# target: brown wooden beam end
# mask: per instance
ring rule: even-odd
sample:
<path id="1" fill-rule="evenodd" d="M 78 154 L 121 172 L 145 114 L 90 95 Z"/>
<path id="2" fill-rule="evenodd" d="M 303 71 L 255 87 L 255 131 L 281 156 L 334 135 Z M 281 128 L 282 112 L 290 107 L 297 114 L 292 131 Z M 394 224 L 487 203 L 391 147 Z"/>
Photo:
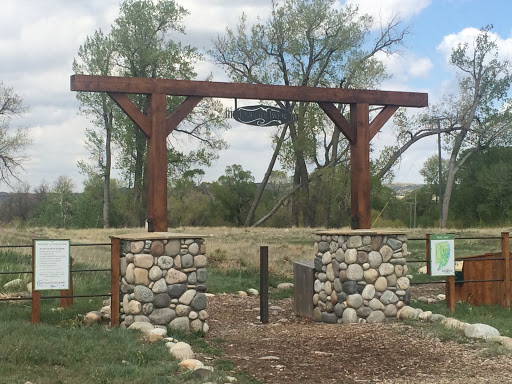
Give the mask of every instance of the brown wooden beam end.
<path id="1" fill-rule="evenodd" d="M 384 107 L 369 125 L 370 135 L 370 140 L 372 140 L 374 136 L 378 133 L 383 126 L 393 115 L 397 110 L 400 106 L 393 106 L 389 105 Z"/>
<path id="2" fill-rule="evenodd" d="M 366 90 L 292 86 L 213 82 L 185 80 L 123 77 L 82 75 L 71 75 L 71 91 L 108 92 L 142 94 L 162 93 L 168 95 L 250 99 L 259 100 L 271 100 L 342 103 L 348 104 L 355 103 L 365 103 L 373 105 L 397 105 L 407 107 L 424 107 L 428 105 L 428 94 L 424 93 Z"/>
<path id="3" fill-rule="evenodd" d="M 151 125 L 149 120 L 135 105 L 128 97 L 126 94 L 122 93 L 110 92 L 106 92 L 112 99 L 128 116 L 135 124 L 137 124 L 147 137 L 150 138 L 151 136 Z"/>
<path id="4" fill-rule="evenodd" d="M 195 96 L 191 96 L 184 100 L 167 118 L 166 121 L 166 130 L 168 135 L 187 117 L 203 98 Z"/>
<path id="5" fill-rule="evenodd" d="M 350 111 L 350 121 L 351 125 L 356 127 L 356 143 L 351 145 L 351 166 L 350 170 L 351 180 L 351 207 L 352 229 L 370 229 L 371 225 L 370 214 L 370 177 L 369 154 L 369 104 L 351 104 Z"/>
<path id="6" fill-rule="evenodd" d="M 356 140 L 356 135 L 355 126 L 351 125 L 339 110 L 335 107 L 333 103 L 319 102 L 318 104 L 320 107 L 333 122 L 336 126 L 343 134 L 351 144 L 355 144 Z"/>

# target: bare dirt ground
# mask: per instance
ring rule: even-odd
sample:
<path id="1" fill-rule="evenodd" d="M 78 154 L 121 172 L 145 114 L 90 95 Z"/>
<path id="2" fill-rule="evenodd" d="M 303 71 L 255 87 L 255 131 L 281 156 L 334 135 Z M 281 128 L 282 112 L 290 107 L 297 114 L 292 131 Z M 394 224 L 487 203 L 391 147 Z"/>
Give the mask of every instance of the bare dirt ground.
<path id="1" fill-rule="evenodd" d="M 298 319 L 294 314 L 292 298 L 270 302 L 269 324 L 263 325 L 259 322 L 259 298 L 224 295 L 208 298 L 208 307 L 210 331 L 207 337 L 213 343 L 222 338 L 225 353 L 222 358 L 233 362 L 237 370 L 241 370 L 264 383 L 452 383 L 512 383 L 512 355 L 486 357 L 482 352 L 487 344 L 480 342 L 462 344 L 452 341 L 442 342 L 433 335 L 399 321 L 379 324 L 330 325 L 326 324 L 315 324 L 310 321 Z"/>

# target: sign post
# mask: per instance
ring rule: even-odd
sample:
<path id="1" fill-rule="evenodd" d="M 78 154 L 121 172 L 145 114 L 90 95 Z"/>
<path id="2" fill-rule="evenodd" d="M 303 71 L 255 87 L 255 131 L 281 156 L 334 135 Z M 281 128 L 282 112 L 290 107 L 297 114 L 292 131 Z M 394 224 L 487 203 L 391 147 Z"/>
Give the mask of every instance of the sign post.
<path id="1" fill-rule="evenodd" d="M 40 323 L 40 291 L 45 290 L 70 290 L 70 240 L 33 240 L 32 254 L 33 258 L 32 263 L 33 267 L 32 296 L 32 322 L 36 323 Z"/>

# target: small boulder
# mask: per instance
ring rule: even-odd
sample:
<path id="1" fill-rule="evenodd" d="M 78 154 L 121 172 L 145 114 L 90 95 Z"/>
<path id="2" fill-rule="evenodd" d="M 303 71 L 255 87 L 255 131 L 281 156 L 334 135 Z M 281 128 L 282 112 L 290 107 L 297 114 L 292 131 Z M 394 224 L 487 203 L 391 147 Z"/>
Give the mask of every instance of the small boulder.
<path id="1" fill-rule="evenodd" d="M 97 311 L 92 311 L 88 313 L 87 313 L 84 318 L 83 321 L 84 325 L 99 324 L 101 324 L 102 320 L 101 313 Z"/>
<path id="2" fill-rule="evenodd" d="M 196 359 L 186 359 L 181 361 L 178 365 L 178 369 L 185 370 L 194 370 L 205 367 L 204 366 L 204 364 L 200 361 Z"/>
<path id="3" fill-rule="evenodd" d="M 8 289 L 16 288 L 20 288 L 23 284 L 23 283 L 22 279 L 18 278 L 8 282 L 3 285 L 3 288 Z"/>
<path id="4" fill-rule="evenodd" d="M 466 327 L 464 331 L 466 337 L 470 338 L 481 339 L 486 339 L 490 337 L 495 337 L 500 336 L 499 331 L 495 328 L 491 326 L 485 324 L 475 323 L 477 324 L 472 324 Z"/>
<path id="5" fill-rule="evenodd" d="M 184 342 L 180 342 L 176 343 L 169 343 L 165 345 L 171 344 L 173 345 L 169 345 L 169 350 L 172 355 L 177 359 L 181 361 L 189 359 L 193 359 L 195 356 L 190 345 Z"/>
<path id="6" fill-rule="evenodd" d="M 464 331 L 469 325 L 468 323 L 462 322 L 454 318 L 446 317 L 445 318 L 441 320 L 441 322 L 445 327 L 449 328 L 462 330 Z"/>
<path id="7" fill-rule="evenodd" d="M 145 335 L 149 335 L 152 330 L 154 330 L 154 326 L 151 323 L 147 322 L 134 322 L 127 328 L 130 329 L 135 329 L 140 331 Z"/>

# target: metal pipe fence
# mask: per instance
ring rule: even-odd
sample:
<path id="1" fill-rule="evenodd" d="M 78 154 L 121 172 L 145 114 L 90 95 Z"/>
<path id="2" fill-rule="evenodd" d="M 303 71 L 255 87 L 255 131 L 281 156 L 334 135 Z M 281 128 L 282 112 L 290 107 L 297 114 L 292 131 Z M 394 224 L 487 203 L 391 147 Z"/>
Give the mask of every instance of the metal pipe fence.
<path id="1" fill-rule="evenodd" d="M 112 293 L 104 293 L 106 294 L 68 295 L 63 295 L 41 296 L 40 299 L 48 299 L 65 298 L 69 299 L 91 297 L 111 297 Z M 86 269 L 71 269 L 70 272 L 73 273 L 106 272 L 111 272 L 112 268 L 88 268 Z M 110 247 L 112 243 L 70 243 L 70 247 L 91 247 L 106 246 Z M 32 245 L 20 244 L 16 244 L 14 245 L 0 245 L 0 250 L 14 248 L 14 249 L 27 248 L 32 248 Z M 10 275 L 29 274 L 33 274 L 33 270 L 28 270 L 26 271 L 0 271 L 0 275 Z M 0 302 L 5 301 L 28 301 L 32 300 L 32 297 L 12 297 L 10 298 L 0 298 Z"/>

